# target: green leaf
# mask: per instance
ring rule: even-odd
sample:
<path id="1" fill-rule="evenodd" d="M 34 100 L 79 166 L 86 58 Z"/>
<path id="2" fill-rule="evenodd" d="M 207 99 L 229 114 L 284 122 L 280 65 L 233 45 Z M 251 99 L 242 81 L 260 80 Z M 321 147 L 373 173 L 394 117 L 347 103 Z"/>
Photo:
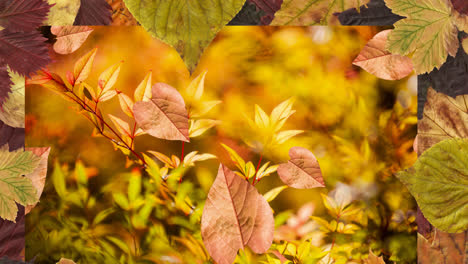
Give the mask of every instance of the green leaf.
<path id="1" fill-rule="evenodd" d="M 363 0 L 283 0 L 281 8 L 279 11 L 275 13 L 275 17 L 271 24 L 276 26 L 287 25 L 305 26 L 335 24 L 339 23 L 337 18 L 333 13 L 341 12 L 354 7 L 354 8 L 359 7 Z"/>
<path id="2" fill-rule="evenodd" d="M 239 12 L 246 0 L 193 1 L 179 0 L 124 0 L 125 4 L 129 10 L 141 25 L 155 37 L 175 48 L 185 62 L 190 72 L 193 72 L 203 51 L 209 44 L 220 30 Z"/>
<path id="3" fill-rule="evenodd" d="M 52 177 L 52 181 L 55 189 L 60 198 L 64 198 L 67 192 L 66 188 L 65 177 L 65 176 L 61 168 L 60 169 L 60 164 L 56 161 L 54 165 L 54 170 L 51 177 Z"/>
<path id="4" fill-rule="evenodd" d="M 432 225 L 441 230 L 446 232 L 453 233 L 461 232 L 468 229 L 468 140 L 464 139 L 448 139 L 436 144 L 423 153 L 412 167 L 404 171 L 398 172 L 396 175 L 407 187 L 416 200 L 422 212 L 426 218 Z"/>
<path id="5" fill-rule="evenodd" d="M 39 157 L 35 156 L 32 152 L 28 151 L 16 150 L 18 151 L 9 152 L 7 147 L 3 146 L 0 150 L 0 173 L 4 174 L 8 174 L 16 176 L 17 175 L 22 175 L 32 173 L 39 163 L 40 159 Z"/>
<path id="6" fill-rule="evenodd" d="M 412 59 L 417 74 L 421 74 L 432 71 L 434 67 L 438 69 L 446 60 L 448 55 L 455 56 L 458 49 L 459 44 L 457 36 L 458 31 L 455 25 L 456 19 L 452 14 L 451 4 L 446 0 L 428 0 L 424 1 L 412 0 L 385 0 L 387 6 L 391 9 L 393 13 L 407 17 L 394 24 L 395 28 L 388 37 L 387 50 L 394 54 L 406 55 L 410 53 L 414 52 Z"/>

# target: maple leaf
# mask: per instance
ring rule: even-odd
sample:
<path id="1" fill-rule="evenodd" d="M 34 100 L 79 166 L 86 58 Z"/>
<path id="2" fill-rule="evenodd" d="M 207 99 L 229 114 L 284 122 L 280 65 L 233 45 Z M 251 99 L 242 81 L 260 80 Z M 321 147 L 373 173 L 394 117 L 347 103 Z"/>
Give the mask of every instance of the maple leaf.
<path id="1" fill-rule="evenodd" d="M 371 0 L 368 4 L 360 6 L 359 9 L 353 8 L 346 10 L 338 14 L 338 19 L 342 25 L 367 25 L 371 26 L 392 25 L 399 20 L 404 18 L 404 17 L 394 14 L 391 11 L 385 4 L 384 0 Z"/>
<path id="2" fill-rule="evenodd" d="M 32 31 L 36 29 L 42 25 L 48 14 L 50 10 L 51 6 L 44 0 L 6 0 L 0 7 L 0 25 L 9 29 L 13 31 Z"/>
<path id="3" fill-rule="evenodd" d="M 112 7 L 104 0 L 81 0 L 81 4 L 77 14 L 74 21 L 73 25 L 107 25 L 111 24 L 112 20 Z"/>
<path id="4" fill-rule="evenodd" d="M 457 52 L 459 45 L 457 37 L 458 30 L 456 25 L 457 17 L 452 14 L 452 8 L 449 0 L 428 0 L 424 1 L 408 0 L 384 0 L 393 13 L 407 17 L 395 23 L 395 28 L 388 37 L 387 48 L 393 54 L 407 55 L 414 52 L 412 59 L 414 64 L 415 72 L 419 74 L 432 71 L 435 68 L 439 68 L 446 60 L 448 55 L 455 56 Z"/>
<path id="5" fill-rule="evenodd" d="M 202 215 L 201 226 L 201 232 L 204 244 L 213 259 L 220 264 L 229 264 L 233 263 L 238 250 L 248 246 L 256 253 L 265 253 L 272 244 L 274 227 L 274 222 L 272 210 L 265 198 L 251 185 L 226 167 L 220 164 L 217 176 L 209 192 Z"/>
<path id="6" fill-rule="evenodd" d="M 0 62 L 9 66 L 11 70 L 20 74 L 28 77 L 33 73 L 49 64 L 51 60 L 48 55 L 48 49 L 45 42 L 46 40 L 40 33 L 35 31 L 31 32 L 13 32 L 7 29 L 0 31 Z"/>

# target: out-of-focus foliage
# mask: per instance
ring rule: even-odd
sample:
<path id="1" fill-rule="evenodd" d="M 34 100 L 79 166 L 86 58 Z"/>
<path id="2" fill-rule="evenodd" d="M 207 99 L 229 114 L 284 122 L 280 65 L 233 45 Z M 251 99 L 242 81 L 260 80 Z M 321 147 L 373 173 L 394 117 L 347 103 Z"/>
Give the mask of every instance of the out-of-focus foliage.
<path id="1" fill-rule="evenodd" d="M 263 171 L 276 175 L 274 164 L 287 163 L 289 149 L 295 145 L 309 149 L 317 159 L 327 187 L 309 190 L 285 189 L 269 205 L 274 209 L 275 225 L 274 242 L 267 254 L 257 255 L 247 248 L 238 253 L 235 263 L 278 263 L 282 260 L 299 263 L 359 263 L 369 255 L 369 249 L 386 260 L 412 264 L 416 260 L 415 205 L 410 194 L 392 174 L 414 163 L 416 156 L 412 149 L 413 139 L 416 133 L 416 95 L 414 77 L 392 82 L 381 80 L 351 65 L 362 46 L 377 32 L 377 28 L 331 28 L 327 27 L 293 28 L 230 27 L 222 31 L 205 52 L 193 76 L 200 76 L 205 70 L 203 101 L 221 101 L 205 118 L 221 122 L 184 145 L 186 154 L 192 151 L 215 154 L 223 164 L 239 169 L 238 173 L 256 182 L 255 186 L 262 195 L 283 184 L 278 177 L 264 177 L 258 182 L 250 170 L 256 171 L 254 164 L 267 164 Z M 200 218 L 207 194 L 215 178 L 219 163 L 213 160 L 198 162 L 195 167 L 179 167 L 182 143 L 162 140 L 144 134 L 135 138 L 135 152 L 153 150 L 155 159 L 143 155 L 148 166 L 145 171 L 139 167 L 125 168 L 126 156 L 114 150 L 108 139 L 91 137 L 93 126 L 89 121 L 70 110 L 71 103 L 47 89 L 30 85 L 27 94 L 27 146 L 52 145 L 51 155 L 56 160 L 40 203 L 27 217 L 27 259 L 37 256 L 37 263 L 51 263 L 65 257 L 80 263 L 206 263 L 211 261 L 201 239 Z M 195 97 L 184 94 L 192 79 L 176 51 L 153 39 L 142 28 L 97 28 L 79 50 L 66 56 L 55 55 L 56 62 L 48 68 L 64 78 L 77 60 L 95 47 L 99 46 L 87 82 L 96 87 L 101 74 L 111 65 L 123 60 L 118 78 L 113 87 L 128 95 L 132 95 L 152 69 L 151 82 L 163 82 L 176 88 L 183 95 L 186 102 Z M 255 117 L 255 103 L 267 114 L 291 96 L 295 97 L 294 112 L 281 130 L 301 130 L 305 132 L 267 151 L 260 148 L 252 148 L 243 142 L 258 141 L 258 136 L 244 116 Z M 127 122 L 132 119 L 122 111 L 120 100 L 115 99 L 102 102 L 103 115 L 111 114 Z M 233 150 L 228 152 L 220 143 Z M 237 166 L 242 159 L 244 166 Z"/>

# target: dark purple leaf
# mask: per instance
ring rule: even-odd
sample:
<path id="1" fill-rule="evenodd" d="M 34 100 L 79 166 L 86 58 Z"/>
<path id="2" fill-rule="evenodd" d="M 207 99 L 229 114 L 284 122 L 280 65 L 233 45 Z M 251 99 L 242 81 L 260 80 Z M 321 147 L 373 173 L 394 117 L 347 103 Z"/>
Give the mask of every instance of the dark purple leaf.
<path id="1" fill-rule="evenodd" d="M 29 75 L 46 66 L 50 61 L 46 40 L 38 31 L 26 32 L 13 32 L 7 29 L 0 31 L 0 59 L 3 64 L 7 64 L 14 71 L 22 75 L 25 75 L 29 77 Z"/>
<path id="2" fill-rule="evenodd" d="M 254 3 L 250 3 L 249 1 L 246 1 L 240 12 L 227 24 L 230 25 L 260 25 L 261 23 L 261 17 L 262 17 L 264 13 L 260 10 L 257 7 Z"/>
<path id="3" fill-rule="evenodd" d="M 25 228 L 24 207 L 18 204 L 18 214 L 16 219 L 16 223 L 6 220 L 0 219 L 0 256 L 3 257 L 7 256 L 10 260 L 22 260 L 21 253 L 25 246 L 25 237 L 24 239 L 25 232 Z"/>
<path id="4" fill-rule="evenodd" d="M 23 128 L 14 128 L 7 125 L 0 121 L 0 146 L 2 146 L 6 144 L 9 144 L 9 150 L 11 151 L 24 147 L 25 137 L 25 129 Z"/>
<path id="5" fill-rule="evenodd" d="M 0 25 L 9 29 L 13 31 L 30 31 L 34 30 L 42 25 L 47 16 L 51 6 L 46 0 L 7 0 L 0 7 Z"/>
<path id="6" fill-rule="evenodd" d="M 273 19 L 274 18 L 274 14 L 280 9 L 283 2 L 283 0 L 247 0 L 250 2 L 255 4 L 258 8 L 264 12 L 264 16 L 262 16 L 261 20 L 261 24 L 264 25 L 269 25 Z"/>
<path id="7" fill-rule="evenodd" d="M 361 5 L 359 11 L 355 8 L 349 9 L 342 12 L 338 14 L 338 19 L 342 25 L 366 25 L 379 26 L 392 25 L 396 22 L 404 17 L 394 14 L 391 11 L 385 4 L 384 0 L 372 0 L 366 5 Z"/>
<path id="8" fill-rule="evenodd" d="M 8 97 L 11 90 L 11 85 L 13 84 L 11 80 L 7 70 L 7 66 L 3 65 L 5 66 L 0 66 L 0 111 L 2 111 L 1 107 Z"/>
<path id="9" fill-rule="evenodd" d="M 463 14 L 468 15 L 468 1 L 464 0 L 451 0 L 453 6 L 455 10 L 456 10 L 461 14 Z"/>
<path id="10" fill-rule="evenodd" d="M 110 5 L 104 0 L 81 0 L 81 5 L 77 15 L 74 22 L 74 25 L 109 25 L 112 21 L 112 9 Z"/>

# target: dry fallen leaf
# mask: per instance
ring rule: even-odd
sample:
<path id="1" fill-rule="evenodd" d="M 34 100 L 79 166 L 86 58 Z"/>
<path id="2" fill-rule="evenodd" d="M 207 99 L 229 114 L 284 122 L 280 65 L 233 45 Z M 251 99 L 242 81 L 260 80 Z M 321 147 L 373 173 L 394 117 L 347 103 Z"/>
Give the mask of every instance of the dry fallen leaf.
<path id="1" fill-rule="evenodd" d="M 353 64 L 360 67 L 379 78 L 389 80 L 398 80 L 403 78 L 410 74 L 413 70 L 413 65 L 411 59 L 405 56 L 390 53 L 385 48 L 388 36 L 391 30 L 384 30 L 375 35 L 365 46 L 353 62 Z"/>
<path id="2" fill-rule="evenodd" d="M 47 174 L 48 157 L 50 152 L 50 147 L 45 147 L 41 148 L 26 148 L 26 151 L 31 151 L 35 155 L 40 158 L 39 164 L 32 173 L 26 174 L 25 177 L 29 178 L 36 190 L 36 196 L 39 201 L 40 197 L 44 188 Z M 31 205 L 27 205 L 25 208 L 25 214 L 28 214 L 31 210 L 38 203 Z"/>
<path id="3" fill-rule="evenodd" d="M 189 142 L 189 123 L 188 115 L 183 98 L 177 90 L 169 85 L 162 83 L 156 83 L 152 89 L 152 96 L 151 100 L 146 102 L 144 101 L 136 102 L 133 107 L 135 119 L 137 123 L 142 130 L 155 137 L 168 140 L 179 140 Z"/>
<path id="4" fill-rule="evenodd" d="M 294 188 L 305 189 L 319 187 L 325 187 L 321 172 L 320 167 L 317 160 L 313 154 L 308 150 L 304 148 L 300 147 L 292 147 L 289 151 L 290 160 L 286 163 L 280 164 L 278 168 L 277 172 L 282 181 L 289 186 Z"/>
<path id="5" fill-rule="evenodd" d="M 369 254 L 368 258 L 363 260 L 364 262 L 364 264 L 385 264 L 385 263 L 382 256 L 381 257 L 377 257 L 372 251 L 373 250 L 369 250 Z"/>
<path id="6" fill-rule="evenodd" d="M 201 229 L 203 241 L 212 258 L 219 264 L 230 264 L 234 262 L 238 250 L 248 246 L 256 253 L 265 253 L 272 244 L 274 227 L 274 222 L 272 210 L 263 196 L 250 184 L 220 163 L 218 174 L 208 194 L 201 221 Z"/>
<path id="7" fill-rule="evenodd" d="M 56 35 L 57 40 L 53 46 L 54 52 L 61 54 L 67 54 L 72 53 L 81 47 L 81 45 L 85 42 L 89 35 L 93 30 L 92 28 L 85 26 L 52 26 L 51 29 L 52 34 Z"/>

